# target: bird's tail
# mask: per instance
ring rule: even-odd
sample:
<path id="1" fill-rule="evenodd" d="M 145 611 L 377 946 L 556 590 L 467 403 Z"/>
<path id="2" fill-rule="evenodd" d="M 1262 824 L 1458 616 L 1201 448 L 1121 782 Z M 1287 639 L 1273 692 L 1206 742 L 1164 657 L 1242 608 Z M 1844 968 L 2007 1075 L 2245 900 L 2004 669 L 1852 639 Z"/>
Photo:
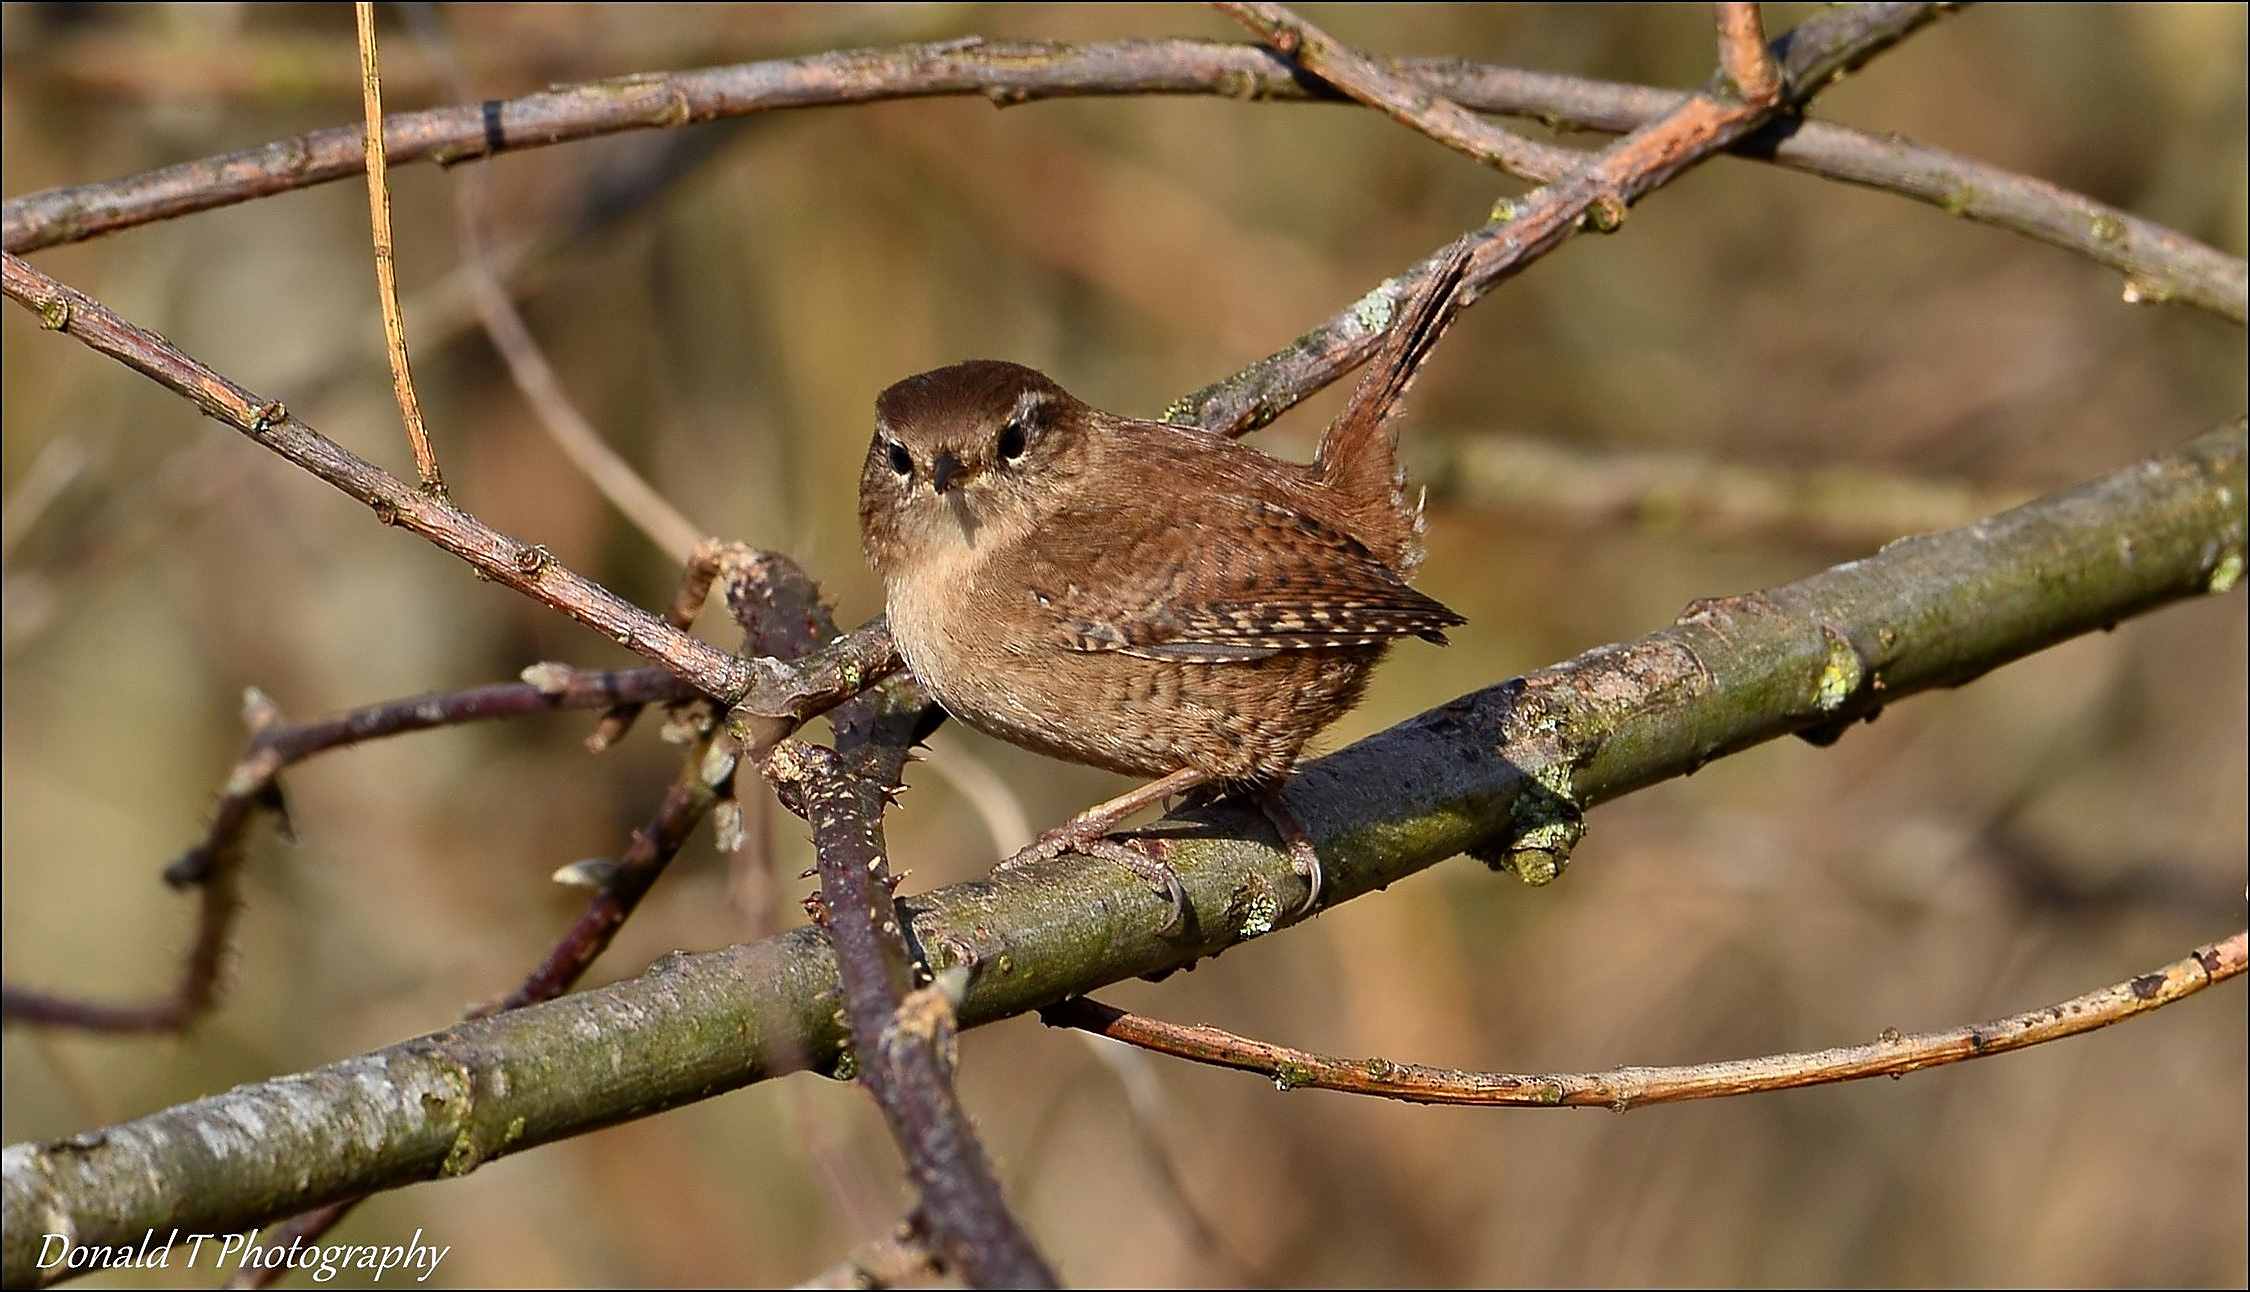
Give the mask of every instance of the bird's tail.
<path id="1" fill-rule="evenodd" d="M 1358 511 L 1385 513 L 1400 526 L 1391 564 L 1409 574 L 1420 556 L 1421 508 L 1406 501 L 1402 468 L 1398 465 L 1394 418 L 1423 361 L 1431 354 L 1459 309 L 1476 243 L 1466 237 L 1449 249 L 1428 279 L 1402 309 L 1361 378 L 1346 408 L 1324 433 L 1317 459 L 1324 483 L 1352 501 Z"/>

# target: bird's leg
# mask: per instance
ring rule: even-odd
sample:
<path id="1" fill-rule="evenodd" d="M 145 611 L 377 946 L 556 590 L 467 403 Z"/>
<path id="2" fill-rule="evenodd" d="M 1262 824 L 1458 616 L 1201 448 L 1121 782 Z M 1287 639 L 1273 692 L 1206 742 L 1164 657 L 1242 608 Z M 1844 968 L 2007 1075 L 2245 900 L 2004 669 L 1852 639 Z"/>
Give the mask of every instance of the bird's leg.
<path id="1" fill-rule="evenodd" d="M 1053 858 L 1067 852 L 1080 852 L 1124 865 L 1172 901 L 1173 913 L 1166 929 L 1179 925 L 1186 911 L 1186 895 L 1177 874 L 1161 861 L 1127 844 L 1105 838 L 1117 825 L 1139 811 L 1170 796 L 1206 782 L 1206 774 L 1191 768 L 1184 768 L 1084 810 L 1064 823 L 1049 830 L 1000 864 L 999 869 L 1010 869 Z"/>
<path id="2" fill-rule="evenodd" d="M 1323 884 L 1322 865 L 1309 833 L 1287 804 L 1277 784 L 1257 791 L 1255 797 L 1258 806 L 1276 830 L 1291 859 L 1294 871 L 1306 879 L 1308 886 L 1306 898 L 1295 912 L 1295 918 L 1302 918 L 1312 913 L 1320 901 Z"/>

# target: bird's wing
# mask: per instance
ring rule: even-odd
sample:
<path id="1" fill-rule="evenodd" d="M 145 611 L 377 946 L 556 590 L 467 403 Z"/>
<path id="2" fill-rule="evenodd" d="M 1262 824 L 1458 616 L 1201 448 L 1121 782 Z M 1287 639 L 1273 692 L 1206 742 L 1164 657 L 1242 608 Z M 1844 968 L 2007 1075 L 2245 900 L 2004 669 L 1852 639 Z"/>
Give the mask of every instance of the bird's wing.
<path id="1" fill-rule="evenodd" d="M 1068 512 L 1027 546 L 1025 568 L 1030 594 L 1053 613 L 1066 648 L 1191 663 L 1227 663 L 1265 658 L 1289 650 L 1375 645 L 1397 637 L 1415 636 L 1443 643 L 1443 629 L 1466 621 L 1439 602 L 1411 588 L 1352 536 L 1295 508 L 1256 498 L 1223 493 L 1200 500 L 1196 513 L 1159 524 L 1145 505 Z"/>

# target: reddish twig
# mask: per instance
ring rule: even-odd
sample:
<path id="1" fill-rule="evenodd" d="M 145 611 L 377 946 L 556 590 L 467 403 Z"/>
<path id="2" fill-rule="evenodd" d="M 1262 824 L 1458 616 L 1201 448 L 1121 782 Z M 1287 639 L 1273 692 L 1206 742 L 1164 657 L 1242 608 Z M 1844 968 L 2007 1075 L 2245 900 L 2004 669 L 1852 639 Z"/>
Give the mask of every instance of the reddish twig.
<path id="1" fill-rule="evenodd" d="M 371 216 L 374 263 L 388 358 L 396 398 L 412 450 L 423 491 L 437 497 L 445 496 L 445 485 L 426 429 L 411 374 L 402 314 L 398 301 L 383 134 L 379 64 L 372 3 L 362 0 L 354 5 L 364 117 L 363 153 Z"/>
<path id="2" fill-rule="evenodd" d="M 1214 0 L 1214 6 L 1251 31 L 1260 41 L 1350 97 L 1482 163 L 1521 177 L 1543 182 L 1561 178 L 1583 162 L 1584 156 L 1575 150 L 1529 140 L 1480 117 L 1407 76 L 1386 69 L 1282 5 L 1255 0 Z"/>
<path id="3" fill-rule="evenodd" d="M 1426 1104 L 1522 1107 L 1598 1107 L 1616 1110 L 1889 1076 L 2000 1054 L 2106 1027 L 2186 998 L 2243 972 L 2250 932 L 2240 932 L 2158 969 L 2039 1010 L 1945 1031 L 1907 1035 L 1888 1030 L 1874 1043 L 1743 1060 L 1665 1067 L 1625 1067 L 1604 1072 L 1525 1075 L 1443 1069 L 1376 1058 L 1344 1059 L 1273 1045 L 1205 1026 L 1184 1026 L 1133 1015 L 1083 997 L 1040 1011 L 1049 1025 L 1078 1028 L 1173 1057 L 1269 1077 L 1279 1089 L 1324 1089 Z"/>
<path id="4" fill-rule="evenodd" d="M 1741 0 L 1720 0 L 1714 7 L 1718 38 L 1718 56 L 1721 73 L 1745 100 L 1754 104 L 1769 104 L 1779 100 L 1783 75 L 1769 51 L 1758 4 Z"/>

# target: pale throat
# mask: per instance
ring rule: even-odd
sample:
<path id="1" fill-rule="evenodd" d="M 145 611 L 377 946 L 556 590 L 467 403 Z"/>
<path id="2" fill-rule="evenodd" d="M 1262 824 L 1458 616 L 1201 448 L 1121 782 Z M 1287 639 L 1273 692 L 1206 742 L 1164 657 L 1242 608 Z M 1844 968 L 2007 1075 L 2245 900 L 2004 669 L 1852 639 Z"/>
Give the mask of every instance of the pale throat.
<path id="1" fill-rule="evenodd" d="M 917 679 L 943 699 L 949 687 L 945 642 L 973 634 L 983 621 L 981 586 L 992 577 L 985 568 L 1007 547 L 1028 537 L 1036 528 L 1035 519 L 1027 514 L 996 516 L 994 512 L 1015 512 L 1021 509 L 987 507 L 967 511 L 960 499 L 951 499 L 940 511 L 923 511 L 909 520 L 915 532 L 897 561 L 884 574 L 886 606 L 894 637 L 905 660 Z"/>

